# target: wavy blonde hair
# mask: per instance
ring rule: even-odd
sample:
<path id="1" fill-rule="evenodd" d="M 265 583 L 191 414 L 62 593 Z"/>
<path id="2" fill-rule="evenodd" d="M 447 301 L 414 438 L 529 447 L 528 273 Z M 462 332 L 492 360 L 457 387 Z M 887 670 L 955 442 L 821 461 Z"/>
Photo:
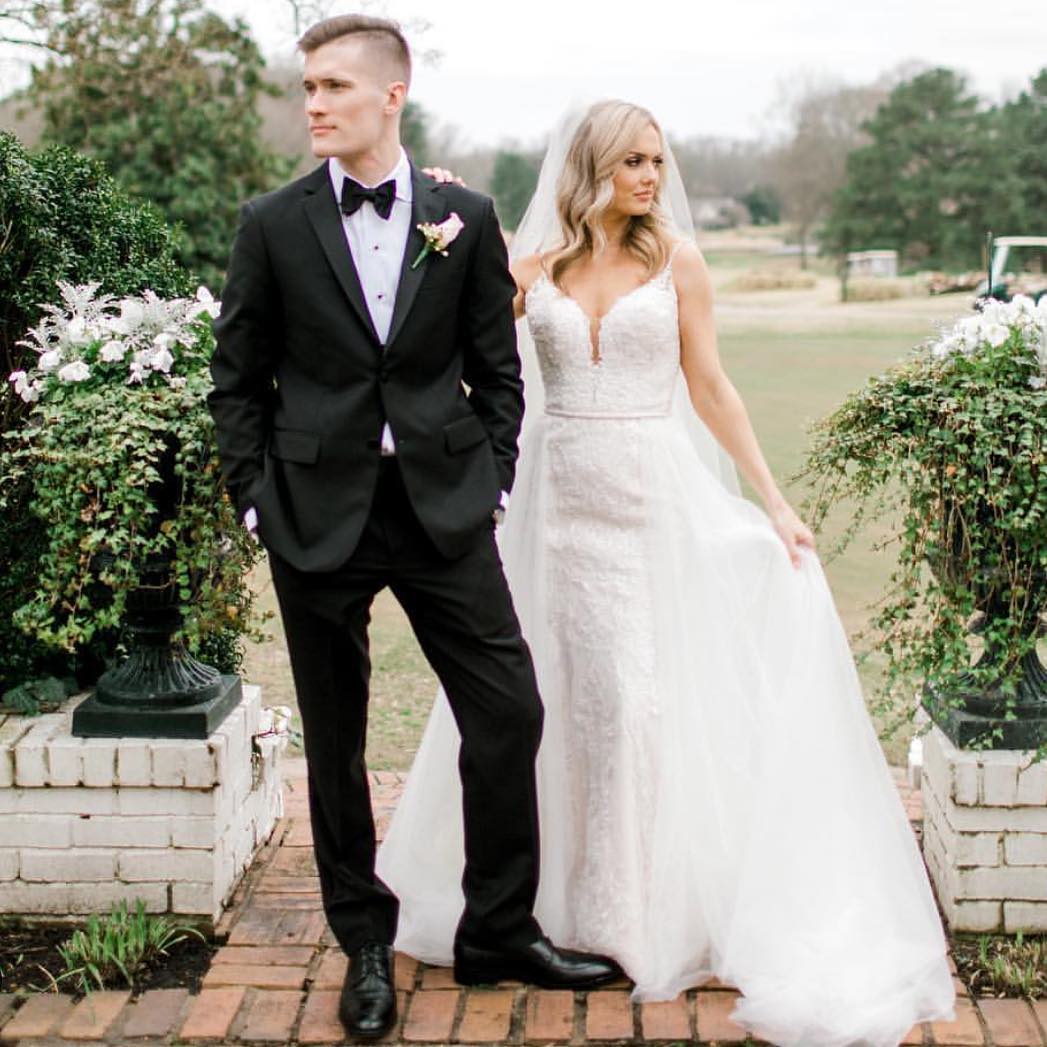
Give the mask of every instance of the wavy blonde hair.
<path id="1" fill-rule="evenodd" d="M 595 104 L 586 113 L 569 146 L 564 167 L 557 184 L 556 205 L 563 241 L 546 259 L 554 283 L 558 286 L 566 270 L 576 261 L 602 250 L 607 244 L 601 219 L 614 197 L 613 176 L 639 134 L 650 125 L 665 142 L 660 126 L 648 109 L 623 101 L 611 100 Z M 647 214 L 630 216 L 623 241 L 624 249 L 644 265 L 649 276 L 653 276 L 668 264 L 672 242 L 667 218 L 660 202 L 662 182 L 659 178 L 651 208 Z"/>

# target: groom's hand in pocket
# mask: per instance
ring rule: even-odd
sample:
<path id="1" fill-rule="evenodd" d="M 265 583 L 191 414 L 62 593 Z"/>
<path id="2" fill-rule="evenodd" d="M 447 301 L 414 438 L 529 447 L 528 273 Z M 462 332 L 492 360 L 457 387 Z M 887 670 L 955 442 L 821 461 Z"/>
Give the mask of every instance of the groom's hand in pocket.
<path id="1" fill-rule="evenodd" d="M 500 493 L 500 498 L 499 505 L 492 510 L 492 517 L 495 527 L 499 526 L 503 523 L 508 502 L 508 493 L 503 490 Z"/>
<path id="2" fill-rule="evenodd" d="M 254 506 L 249 506 L 244 513 L 241 521 L 256 544 L 260 544 L 260 539 L 257 532 L 258 519 L 257 518 L 257 512 Z"/>

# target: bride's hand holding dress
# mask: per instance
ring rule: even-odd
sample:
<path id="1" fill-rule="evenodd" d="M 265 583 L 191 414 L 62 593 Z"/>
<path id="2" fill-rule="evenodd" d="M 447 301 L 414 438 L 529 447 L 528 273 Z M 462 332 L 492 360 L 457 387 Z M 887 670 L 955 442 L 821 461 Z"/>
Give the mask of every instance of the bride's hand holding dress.
<path id="1" fill-rule="evenodd" d="M 713 311 L 712 286 L 707 266 L 696 244 L 683 243 L 673 257 L 673 279 L 677 295 L 682 369 L 691 402 L 697 415 L 729 455 L 762 501 L 775 530 L 785 545 L 794 567 L 800 567 L 802 547 L 814 551 L 815 543 L 812 532 L 800 519 L 781 493 L 762 454 L 743 401 L 723 368 L 718 350 Z"/>

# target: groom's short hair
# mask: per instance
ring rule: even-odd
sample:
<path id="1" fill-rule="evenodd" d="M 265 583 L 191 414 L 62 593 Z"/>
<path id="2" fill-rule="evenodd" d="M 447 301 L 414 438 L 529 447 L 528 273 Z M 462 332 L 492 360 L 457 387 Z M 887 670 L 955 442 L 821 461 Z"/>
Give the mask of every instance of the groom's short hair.
<path id="1" fill-rule="evenodd" d="M 326 44 L 343 37 L 353 37 L 365 41 L 374 48 L 380 57 L 395 73 L 397 78 L 409 86 L 411 77 L 411 57 L 409 47 L 401 29 L 397 23 L 389 19 L 361 14 L 349 14 L 331 17 L 315 24 L 304 33 L 298 42 L 298 48 L 306 55 Z"/>

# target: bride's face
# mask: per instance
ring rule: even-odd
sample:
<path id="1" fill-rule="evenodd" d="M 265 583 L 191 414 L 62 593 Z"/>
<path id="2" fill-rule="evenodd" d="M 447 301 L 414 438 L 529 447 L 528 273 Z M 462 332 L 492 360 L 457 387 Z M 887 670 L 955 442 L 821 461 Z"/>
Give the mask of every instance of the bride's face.
<path id="1" fill-rule="evenodd" d="M 663 158 L 661 137 L 654 126 L 648 125 L 636 138 L 615 172 L 612 180 L 614 195 L 610 208 L 624 215 L 640 215 L 648 213 L 653 205 L 662 172 Z"/>

